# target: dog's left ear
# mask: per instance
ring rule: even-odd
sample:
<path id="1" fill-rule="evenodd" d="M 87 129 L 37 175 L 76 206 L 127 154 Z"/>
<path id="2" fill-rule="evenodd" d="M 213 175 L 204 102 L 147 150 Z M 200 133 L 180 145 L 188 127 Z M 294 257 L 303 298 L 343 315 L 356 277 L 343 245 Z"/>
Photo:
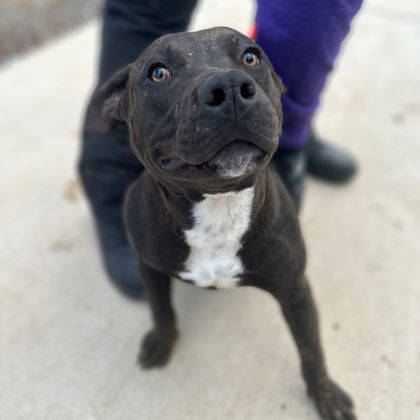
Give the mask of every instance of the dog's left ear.
<path id="1" fill-rule="evenodd" d="M 283 96 L 287 91 L 287 89 L 283 83 L 280 77 L 273 68 L 271 70 L 272 78 L 279 92 L 280 96 Z"/>
<path id="2" fill-rule="evenodd" d="M 86 113 L 85 130 L 102 133 L 109 132 L 115 126 L 123 123 L 126 117 L 128 109 L 128 98 L 126 94 L 126 87 L 131 67 L 131 65 L 129 65 L 119 71 L 106 82 L 95 89 L 93 94 Z"/>
<path id="3" fill-rule="evenodd" d="M 277 89 L 277 95 L 274 95 L 273 101 L 277 114 L 279 118 L 280 126 L 282 125 L 283 119 L 283 113 L 280 99 L 287 91 L 287 90 L 278 74 L 275 71 L 273 67 L 271 69 L 271 78 L 274 84 L 274 85 Z"/>

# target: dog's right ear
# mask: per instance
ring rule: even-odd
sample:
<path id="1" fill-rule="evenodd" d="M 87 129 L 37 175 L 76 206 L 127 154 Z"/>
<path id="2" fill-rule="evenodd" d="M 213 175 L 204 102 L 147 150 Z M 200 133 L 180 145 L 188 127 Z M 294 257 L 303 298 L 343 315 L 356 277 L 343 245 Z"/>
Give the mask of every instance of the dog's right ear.
<path id="1" fill-rule="evenodd" d="M 106 82 L 95 89 L 91 99 L 86 113 L 85 128 L 86 132 L 104 133 L 108 132 L 114 127 L 118 125 L 123 124 L 128 110 L 128 98 L 126 92 L 126 86 L 131 67 L 131 65 L 129 65 L 120 70 Z"/>

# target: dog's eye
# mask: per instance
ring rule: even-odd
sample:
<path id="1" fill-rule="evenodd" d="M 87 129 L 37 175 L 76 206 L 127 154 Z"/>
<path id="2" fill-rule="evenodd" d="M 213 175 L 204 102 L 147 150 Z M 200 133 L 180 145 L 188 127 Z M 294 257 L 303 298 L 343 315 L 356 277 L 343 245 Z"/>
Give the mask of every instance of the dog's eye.
<path id="1" fill-rule="evenodd" d="M 171 72 L 167 68 L 162 65 L 158 64 L 151 67 L 149 73 L 149 77 L 153 82 L 158 83 L 159 83 L 168 79 L 171 77 Z"/>
<path id="2" fill-rule="evenodd" d="M 249 50 L 245 52 L 242 57 L 242 60 L 244 64 L 250 67 L 254 67 L 258 66 L 261 62 L 259 55 L 254 51 L 250 50 Z"/>

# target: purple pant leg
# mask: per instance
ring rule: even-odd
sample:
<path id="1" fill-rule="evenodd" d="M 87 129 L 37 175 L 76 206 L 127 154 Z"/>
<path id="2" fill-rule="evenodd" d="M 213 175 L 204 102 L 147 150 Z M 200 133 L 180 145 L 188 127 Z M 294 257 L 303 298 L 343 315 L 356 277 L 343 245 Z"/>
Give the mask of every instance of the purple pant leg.
<path id="1" fill-rule="evenodd" d="M 360 8 L 363 0 L 258 0 L 258 7 L 256 20 L 257 28 L 257 43 L 264 49 L 287 88 L 287 93 L 282 100 L 284 115 L 283 132 L 280 143 L 281 147 L 294 147 L 303 146 L 309 135 L 311 120 L 319 104 L 320 96 L 323 89 L 328 75 L 332 69 L 340 47 L 350 28 L 351 21 Z"/>

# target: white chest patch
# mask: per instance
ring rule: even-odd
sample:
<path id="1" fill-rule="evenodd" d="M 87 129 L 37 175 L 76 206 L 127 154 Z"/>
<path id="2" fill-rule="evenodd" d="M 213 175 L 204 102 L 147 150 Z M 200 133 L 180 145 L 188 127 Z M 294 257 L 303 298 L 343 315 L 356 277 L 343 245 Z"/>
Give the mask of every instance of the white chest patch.
<path id="1" fill-rule="evenodd" d="M 190 281 L 201 287 L 210 287 L 225 288 L 234 287 L 241 280 L 237 277 L 243 273 L 243 265 L 237 254 L 241 247 L 241 240 L 250 225 L 253 198 L 254 194 L 254 186 L 238 192 L 234 192 L 215 194 L 206 194 L 204 199 L 194 206 L 193 210 L 194 226 L 189 230 L 184 232 L 187 243 L 190 247 L 190 254 L 185 264 L 184 271 L 179 274 L 181 278 Z"/>

